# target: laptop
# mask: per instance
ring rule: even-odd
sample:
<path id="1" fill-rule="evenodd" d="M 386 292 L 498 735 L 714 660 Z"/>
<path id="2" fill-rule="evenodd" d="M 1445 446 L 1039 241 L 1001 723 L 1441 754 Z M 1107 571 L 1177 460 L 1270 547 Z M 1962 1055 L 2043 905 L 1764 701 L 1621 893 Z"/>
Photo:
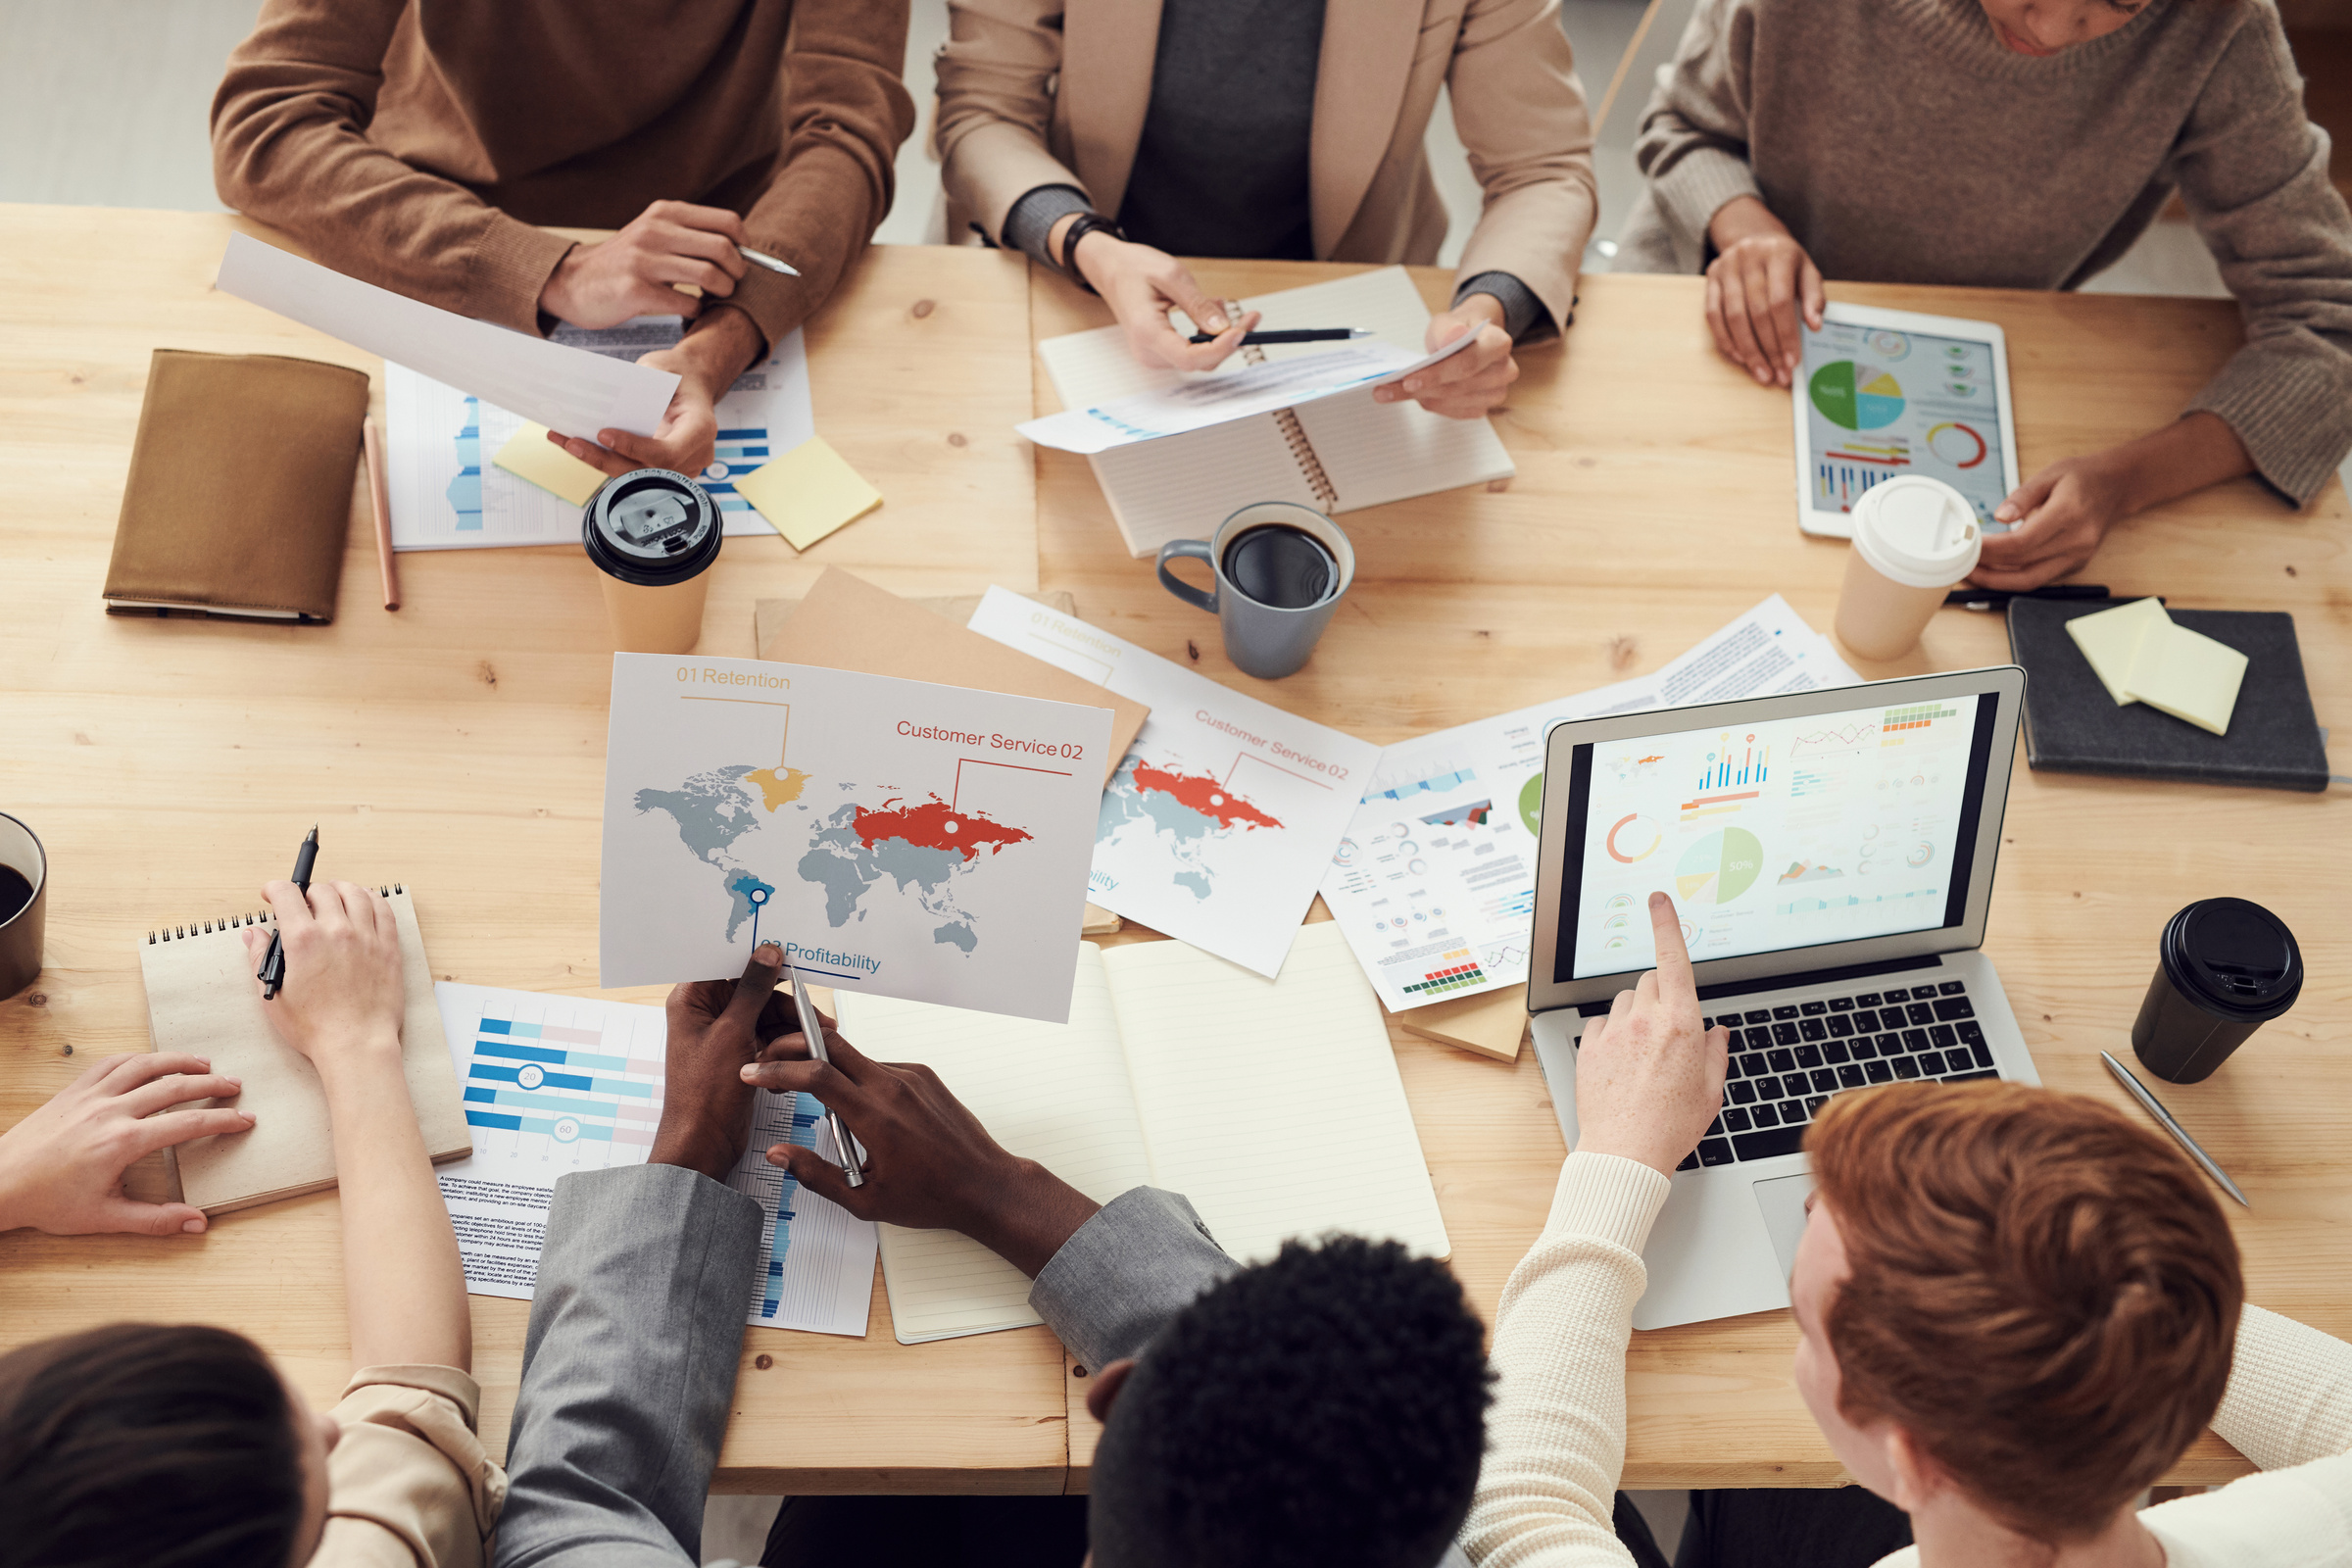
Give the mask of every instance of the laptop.
<path id="1" fill-rule="evenodd" d="M 2023 668 L 2003 666 L 1558 724 L 1547 734 L 1530 1002 L 1534 1045 L 1569 1148 L 1576 1145 L 1575 1054 L 1584 1030 L 1654 962 L 1647 895 L 1661 888 L 1675 899 L 1707 1020 L 1732 1029 L 1724 1109 L 1679 1169 L 1644 1252 L 1649 1281 L 1632 1321 L 1642 1330 L 1782 1307 L 1811 1181 L 1801 1144 L 1811 1119 L 1834 1097 L 1895 1081 L 2039 1080 L 1983 943 L 2025 684 Z"/>

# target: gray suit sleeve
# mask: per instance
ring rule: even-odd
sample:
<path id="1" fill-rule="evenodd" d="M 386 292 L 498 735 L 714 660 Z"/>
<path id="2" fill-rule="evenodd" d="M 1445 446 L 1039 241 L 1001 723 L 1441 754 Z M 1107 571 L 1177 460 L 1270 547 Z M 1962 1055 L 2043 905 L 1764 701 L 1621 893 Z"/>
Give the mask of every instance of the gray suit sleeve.
<path id="1" fill-rule="evenodd" d="M 761 1211 L 755 1200 L 681 1166 L 648 1165 L 569 1175 L 558 1183 L 549 1215 L 509 1447 L 510 1492 L 496 1540 L 496 1568 L 594 1564 L 598 1568 L 672 1568 L 700 1563 L 700 1524 L 731 1402 L 749 1298 L 760 1256 Z"/>
<path id="2" fill-rule="evenodd" d="M 1090 1369 L 1137 1354 L 1170 1318 L 1209 1288 L 1242 1267 L 1223 1251 L 1185 1198 L 1152 1188 L 1135 1188 L 1117 1198 L 1073 1234 L 1038 1275 L 1028 1300 L 1066 1346 Z"/>

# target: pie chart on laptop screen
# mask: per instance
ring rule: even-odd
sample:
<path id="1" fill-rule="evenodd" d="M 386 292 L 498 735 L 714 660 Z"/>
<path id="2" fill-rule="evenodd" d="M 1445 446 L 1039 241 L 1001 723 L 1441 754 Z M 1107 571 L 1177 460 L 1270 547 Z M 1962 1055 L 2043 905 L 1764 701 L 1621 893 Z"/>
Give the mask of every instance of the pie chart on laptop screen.
<path id="1" fill-rule="evenodd" d="M 1891 424 L 1902 416 L 1905 407 L 1902 388 L 1890 372 L 1851 361 L 1838 361 L 1823 366 L 1810 380 L 1807 390 L 1815 408 L 1834 423 L 1848 430 L 1873 430 Z"/>
<path id="2" fill-rule="evenodd" d="M 1685 851 L 1676 867 L 1676 886 L 1686 904 L 1727 904 L 1752 887 L 1762 867 L 1762 846 L 1754 834 L 1737 826 L 1728 826 L 1699 838 Z"/>

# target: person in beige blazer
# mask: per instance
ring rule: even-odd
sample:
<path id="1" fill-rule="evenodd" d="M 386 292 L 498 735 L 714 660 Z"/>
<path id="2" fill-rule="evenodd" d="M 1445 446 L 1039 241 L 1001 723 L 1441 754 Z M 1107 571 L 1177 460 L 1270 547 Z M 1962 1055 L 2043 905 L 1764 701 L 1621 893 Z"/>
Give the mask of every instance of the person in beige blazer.
<path id="1" fill-rule="evenodd" d="M 1457 270 L 1454 304 L 1429 325 L 1431 349 L 1475 331 L 1478 345 L 1379 397 L 1414 397 L 1439 414 L 1473 418 L 1501 401 L 1517 370 L 1512 346 L 1552 336 L 1569 320 L 1580 258 L 1596 217 L 1590 118 L 1554 0 L 950 0 L 952 32 L 938 59 L 937 133 L 952 226 L 1034 255 L 1107 300 L 1143 363 L 1198 370 L 1224 361 L 1255 318 L 1231 322 L 1175 258 L 1177 254 L 1432 264 L 1448 223 L 1422 146 L 1442 84 L 1485 199 Z M 1168 324 L 1172 307 L 1219 337 L 1192 346 Z"/>

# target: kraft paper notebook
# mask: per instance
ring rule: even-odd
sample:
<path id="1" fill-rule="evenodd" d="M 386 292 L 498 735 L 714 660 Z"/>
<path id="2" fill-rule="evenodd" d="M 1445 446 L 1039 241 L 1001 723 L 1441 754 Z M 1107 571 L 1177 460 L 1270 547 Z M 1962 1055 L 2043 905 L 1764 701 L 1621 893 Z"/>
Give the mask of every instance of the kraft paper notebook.
<path id="1" fill-rule="evenodd" d="M 1336 1231 L 1403 1241 L 1415 1252 L 1444 1258 L 1450 1250 L 1379 1004 L 1334 921 L 1302 928 L 1276 982 L 1172 940 L 1102 949 L 1083 943 L 1068 1024 L 1054 1026 L 847 992 L 838 993 L 840 1031 L 870 1058 L 926 1062 L 1007 1150 L 1042 1162 L 1099 1202 L 1145 1184 L 1185 1195 L 1225 1250 L 1246 1261 L 1270 1257 L 1285 1239 Z M 959 1232 L 882 1226 L 880 1245 L 895 1333 L 905 1344 L 1038 1324 L 1025 1276 Z"/>
<path id="2" fill-rule="evenodd" d="M 269 931 L 272 917 L 262 911 L 152 930 L 139 949 L 154 1049 L 204 1054 L 219 1072 L 241 1078 L 243 1089 L 233 1104 L 254 1114 L 257 1123 L 245 1133 L 196 1140 L 177 1146 L 175 1157 L 184 1200 L 213 1215 L 334 1186 L 336 1173 L 323 1092 L 312 1063 L 277 1041 L 253 979 L 257 967 L 239 934 L 249 926 Z M 402 1052 L 408 1084 L 429 1157 L 437 1163 L 466 1156 L 473 1151 L 410 893 L 396 885 L 378 894 L 390 900 L 399 926 L 406 995 Z"/>
<path id="3" fill-rule="evenodd" d="M 302 622 L 331 622 L 354 500 L 369 382 L 364 371 L 304 359 L 264 355 L 220 355 L 158 348 L 152 358 L 103 597 L 110 613 L 204 615 Z"/>
<path id="4" fill-rule="evenodd" d="M 1150 556 L 1170 539 L 1206 537 L 1223 518 L 1252 502 L 1289 501 L 1334 514 L 1512 475 L 1515 467 L 1488 419 L 1447 419 L 1411 403 L 1376 404 L 1368 387 L 1275 414 L 1257 415 L 1196 431 L 1124 446 L 1088 458 L 1132 555 Z M 1357 326 L 1418 356 L 1431 314 L 1401 267 L 1241 300 L 1243 308 L 1262 312 L 1261 329 Z M 1098 405 L 1161 385 L 1171 373 L 1137 364 L 1117 326 L 1045 339 L 1037 347 L 1064 408 Z M 1270 361 L 1316 353 L 1330 346 L 1310 344 L 1246 350 Z"/>

